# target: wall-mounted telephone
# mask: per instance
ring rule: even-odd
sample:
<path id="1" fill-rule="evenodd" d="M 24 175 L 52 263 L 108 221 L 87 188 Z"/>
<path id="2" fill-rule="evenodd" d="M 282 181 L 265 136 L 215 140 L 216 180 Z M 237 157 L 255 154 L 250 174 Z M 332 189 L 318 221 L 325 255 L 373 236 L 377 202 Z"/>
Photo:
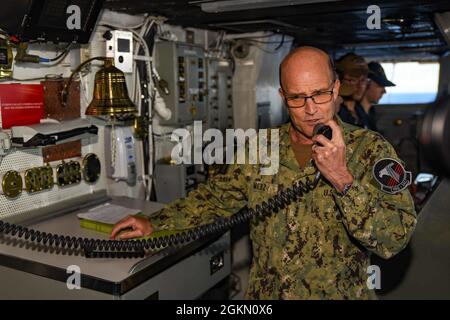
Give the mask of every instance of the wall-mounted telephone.
<path id="1" fill-rule="evenodd" d="M 135 185 L 137 181 L 135 139 L 131 127 L 126 127 L 114 126 L 105 128 L 105 145 L 106 165 L 108 177 L 109 177 L 117 181 L 126 181 L 128 185 Z"/>
<path id="2" fill-rule="evenodd" d="M 222 217 L 211 223 L 197 227 L 175 234 L 158 238 L 151 238 L 144 240 L 106 240 L 82 238 L 71 237 L 37 231 L 18 225 L 6 223 L 0 220 L 0 232 L 6 235 L 10 234 L 19 238 L 30 239 L 31 242 L 38 242 L 49 243 L 50 246 L 64 248 L 81 248 L 84 252 L 86 257 L 102 258 L 107 257 L 145 257 L 145 250 L 181 244 L 185 242 L 197 240 L 209 235 L 228 229 L 240 223 L 245 222 L 254 217 L 264 217 L 283 209 L 305 194 L 316 188 L 321 176 L 319 170 L 312 182 L 308 179 L 306 183 L 299 181 L 296 182 L 289 188 L 279 190 L 277 194 L 258 205 L 254 208 L 249 208 L 245 207 L 228 218 Z M 332 131 L 330 127 L 322 124 L 317 124 L 314 129 L 314 135 L 319 134 L 323 134 L 327 139 L 332 139 Z"/>

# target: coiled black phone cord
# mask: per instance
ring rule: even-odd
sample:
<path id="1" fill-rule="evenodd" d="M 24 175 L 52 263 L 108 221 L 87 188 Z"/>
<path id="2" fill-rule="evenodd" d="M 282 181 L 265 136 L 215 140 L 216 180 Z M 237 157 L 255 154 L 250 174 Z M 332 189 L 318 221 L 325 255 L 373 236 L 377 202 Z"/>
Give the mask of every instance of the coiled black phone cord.
<path id="1" fill-rule="evenodd" d="M 180 233 L 168 236 L 138 240 L 106 240 L 66 236 L 38 231 L 14 224 L 11 224 L 0 220 L 0 234 L 9 235 L 18 238 L 24 238 L 26 241 L 45 245 L 55 248 L 82 249 L 87 258 L 140 257 L 144 257 L 147 250 L 152 250 L 182 244 L 189 241 L 194 241 L 209 235 L 224 231 L 236 225 L 247 221 L 252 218 L 267 216 L 272 213 L 276 213 L 285 208 L 291 203 L 310 191 L 316 187 L 321 176 L 318 170 L 312 182 L 307 178 L 305 183 L 298 181 L 290 188 L 280 190 L 277 194 L 253 208 L 249 208 L 245 207 L 228 218 L 222 217 L 211 223 L 183 231 Z M 328 139 L 332 139 L 332 131 L 329 126 L 319 123 L 314 127 L 313 135 L 322 134 Z"/>
<path id="2" fill-rule="evenodd" d="M 252 208 L 245 207 L 232 216 L 219 218 L 214 222 L 183 231 L 180 233 L 168 236 L 138 240 L 106 240 L 66 236 L 33 230 L 26 227 L 5 222 L 0 220 L 0 234 L 8 235 L 31 242 L 61 249 L 81 249 L 87 258 L 113 258 L 144 257 L 146 251 L 181 244 L 200 239 L 208 235 L 214 234 L 228 229 L 240 223 L 245 222 L 254 217 L 265 217 L 272 213 L 276 213 L 285 208 L 292 202 L 296 200 L 316 187 L 320 177 L 319 172 L 312 183 L 308 178 L 305 184 L 299 180 L 291 187 L 280 191 L 274 196 Z"/>

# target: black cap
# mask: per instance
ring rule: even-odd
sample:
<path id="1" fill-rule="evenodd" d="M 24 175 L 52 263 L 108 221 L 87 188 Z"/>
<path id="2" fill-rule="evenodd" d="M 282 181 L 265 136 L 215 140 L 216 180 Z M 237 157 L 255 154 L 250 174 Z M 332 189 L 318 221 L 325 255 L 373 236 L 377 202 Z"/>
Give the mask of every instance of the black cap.
<path id="1" fill-rule="evenodd" d="M 368 77 L 372 80 L 376 82 L 378 84 L 385 87 L 390 87 L 395 86 L 395 84 L 388 80 L 382 67 L 380 63 L 376 62 L 370 62 L 368 65 L 369 68 L 369 72 Z"/>

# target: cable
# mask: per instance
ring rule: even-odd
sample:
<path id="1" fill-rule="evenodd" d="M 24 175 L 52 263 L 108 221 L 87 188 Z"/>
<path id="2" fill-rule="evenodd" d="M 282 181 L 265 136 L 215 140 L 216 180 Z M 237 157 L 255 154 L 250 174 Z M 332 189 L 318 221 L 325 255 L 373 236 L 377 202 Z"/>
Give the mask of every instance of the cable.
<path id="1" fill-rule="evenodd" d="M 90 99 L 91 99 L 88 93 L 89 89 L 89 85 L 87 73 L 84 75 L 80 70 L 79 75 L 81 87 L 81 91 L 85 94 L 83 94 L 83 99 L 87 107 L 90 103 Z"/>
<path id="2" fill-rule="evenodd" d="M 182 244 L 186 242 L 198 240 L 206 236 L 218 233 L 229 229 L 238 224 L 243 223 L 253 218 L 263 218 L 286 208 L 291 203 L 312 190 L 316 187 L 320 179 L 319 171 L 312 183 L 307 177 L 305 183 L 298 181 L 290 188 L 280 190 L 276 195 L 258 205 L 254 208 L 249 208 L 245 207 L 228 218 L 222 217 L 211 223 L 168 236 L 138 240 L 106 240 L 87 238 L 73 237 L 43 232 L 18 225 L 5 222 L 0 220 L 0 234 L 7 235 L 30 242 L 44 245 L 55 248 L 82 249 L 86 258 L 113 258 L 144 257 L 147 251 L 164 247 Z"/>
<path id="3" fill-rule="evenodd" d="M 279 44 L 274 50 L 276 51 L 280 49 L 283 45 L 285 40 L 285 34 L 282 34 L 282 38 Z"/>
<path id="4" fill-rule="evenodd" d="M 160 137 L 168 137 L 174 132 L 170 132 L 162 134 L 154 133 L 153 132 L 153 136 Z"/>
<path id="5" fill-rule="evenodd" d="M 147 46 L 150 61 L 146 61 L 148 86 L 148 95 L 147 99 L 149 99 L 150 103 L 147 102 L 144 106 L 144 116 L 148 117 L 148 134 L 144 140 L 146 148 L 148 147 L 147 152 L 144 152 L 144 159 L 147 160 L 147 172 L 146 177 L 147 181 L 146 186 L 146 200 L 151 200 L 153 181 L 154 165 L 155 153 L 153 131 L 153 110 L 158 92 L 155 86 L 160 85 L 160 78 L 154 66 L 152 60 L 155 50 L 155 38 L 157 34 L 157 25 L 154 20 L 149 20 L 145 30 L 142 34 Z M 156 82 L 157 78 L 159 81 Z"/>
<path id="6" fill-rule="evenodd" d="M 74 43 L 69 43 L 58 56 L 54 57 L 55 58 L 50 58 L 40 57 L 40 62 L 52 62 L 57 61 L 66 56 L 70 49 L 70 48 L 73 44 Z"/>
<path id="7" fill-rule="evenodd" d="M 282 36 L 281 41 L 277 42 L 273 41 L 267 41 L 269 42 L 250 40 L 245 40 L 252 44 L 259 49 L 264 52 L 272 54 L 275 53 L 283 47 L 285 43 L 291 43 L 294 41 L 292 40 L 286 42 L 285 40 L 285 36 L 283 33 Z M 260 46 L 259 44 L 279 44 L 272 50 L 268 50 Z"/>
<path id="8" fill-rule="evenodd" d="M 279 41 L 260 41 L 248 39 L 248 40 L 246 39 L 245 41 L 253 43 L 266 44 L 278 44 L 281 42 Z M 295 41 L 293 40 L 288 40 L 290 41 L 285 41 L 285 43 L 291 43 Z"/>
<path id="9" fill-rule="evenodd" d="M 12 78 L 6 78 L 0 79 L 1 82 L 10 81 L 32 81 L 45 80 L 45 77 L 40 77 L 24 79 L 14 78 L 14 77 Z"/>
<path id="10" fill-rule="evenodd" d="M 74 76 L 80 72 L 84 66 L 93 61 L 96 60 L 106 61 L 109 58 L 104 57 L 96 56 L 98 57 L 93 57 L 89 59 L 88 59 L 79 65 L 77 67 L 71 74 L 68 80 L 64 86 L 62 91 L 61 94 L 62 105 L 66 106 L 68 95 L 68 91 L 71 84 L 73 80 Z"/>
<path id="11" fill-rule="evenodd" d="M 116 151 L 117 147 L 116 142 L 116 134 L 115 123 L 115 119 L 112 120 L 111 129 L 111 134 L 110 138 L 111 148 L 111 167 L 115 168 L 116 158 Z"/>
<path id="12" fill-rule="evenodd" d="M 62 74 L 49 74 L 42 77 L 29 78 L 25 79 L 21 79 L 13 77 L 11 78 L 4 78 L 0 79 L 1 82 L 10 81 L 17 81 L 24 82 L 29 81 L 48 80 L 48 81 L 55 80 L 55 81 L 58 80 L 62 79 Z"/>
<path id="13" fill-rule="evenodd" d="M 149 61 L 137 61 L 135 67 L 135 71 L 138 76 L 138 80 L 136 83 L 136 88 L 140 93 L 138 98 L 140 114 L 143 119 L 149 118 L 150 111 L 149 107 L 151 76 L 148 72 L 151 71 L 151 66 L 149 65 Z M 150 165 L 149 154 L 151 150 L 147 135 L 142 138 L 142 149 L 143 183 L 145 190 L 145 199 L 148 200 L 151 186 L 150 177 Z M 147 57 L 151 57 L 147 42 L 144 38 L 148 31 L 153 25 L 154 21 L 146 20 L 139 33 L 135 34 L 136 41 L 135 52 L 137 54 L 143 54 Z"/>
<path id="14" fill-rule="evenodd" d="M 233 40 L 238 40 L 243 39 L 241 40 L 254 39 L 259 39 L 268 38 L 272 37 L 272 36 L 277 34 L 276 32 L 272 32 L 272 33 L 265 35 L 257 36 L 249 35 L 246 37 L 233 37 L 232 41 Z"/>
<path id="15" fill-rule="evenodd" d="M 257 44 L 255 44 L 255 47 L 264 52 L 269 54 L 273 54 L 277 53 L 278 50 L 272 50 L 274 51 L 268 50 L 266 49 Z"/>
<path id="16" fill-rule="evenodd" d="M 133 26 L 125 26 L 117 25 L 113 23 L 109 22 L 105 22 L 104 24 L 100 24 L 100 26 L 109 26 L 113 27 L 117 29 L 136 29 L 142 27 L 146 22 L 148 18 L 147 18 L 142 21 L 142 22 L 137 25 Z"/>

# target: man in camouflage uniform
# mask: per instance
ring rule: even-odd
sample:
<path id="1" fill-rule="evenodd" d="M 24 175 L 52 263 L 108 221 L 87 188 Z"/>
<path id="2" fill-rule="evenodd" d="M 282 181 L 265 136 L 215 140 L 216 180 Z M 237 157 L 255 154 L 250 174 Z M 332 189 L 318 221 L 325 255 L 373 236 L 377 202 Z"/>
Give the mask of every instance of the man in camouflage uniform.
<path id="1" fill-rule="evenodd" d="M 384 158 L 398 159 L 392 146 L 376 133 L 344 123 L 335 116 L 335 104 L 340 84 L 334 73 L 329 57 L 323 51 L 310 47 L 302 47 L 289 54 L 284 60 L 280 68 L 281 95 L 289 109 L 291 123 L 281 126 L 279 151 L 280 165 L 277 174 L 261 176 L 257 165 L 230 165 L 227 174 L 216 176 L 190 193 L 186 199 L 178 200 L 167 206 L 149 221 L 141 218 L 130 217 L 119 223 L 113 230 L 113 238 L 121 229 L 130 228 L 134 230 L 123 234 L 122 239 L 150 234 L 153 229 L 184 229 L 211 222 L 218 217 L 229 216 L 246 205 L 252 208 L 297 181 L 312 181 L 318 169 L 322 176 L 317 187 L 283 210 L 264 219 L 252 219 L 251 224 L 251 238 L 253 246 L 253 259 L 246 297 L 252 299 L 365 299 L 374 298 L 375 294 L 366 284 L 370 253 L 374 253 L 384 258 L 390 258 L 406 246 L 416 223 L 416 217 L 411 197 L 406 189 L 393 193 L 382 190 L 372 171 L 377 161 Z M 329 125 L 334 132 L 330 141 L 322 135 L 313 136 L 313 128 L 319 122 Z"/>

